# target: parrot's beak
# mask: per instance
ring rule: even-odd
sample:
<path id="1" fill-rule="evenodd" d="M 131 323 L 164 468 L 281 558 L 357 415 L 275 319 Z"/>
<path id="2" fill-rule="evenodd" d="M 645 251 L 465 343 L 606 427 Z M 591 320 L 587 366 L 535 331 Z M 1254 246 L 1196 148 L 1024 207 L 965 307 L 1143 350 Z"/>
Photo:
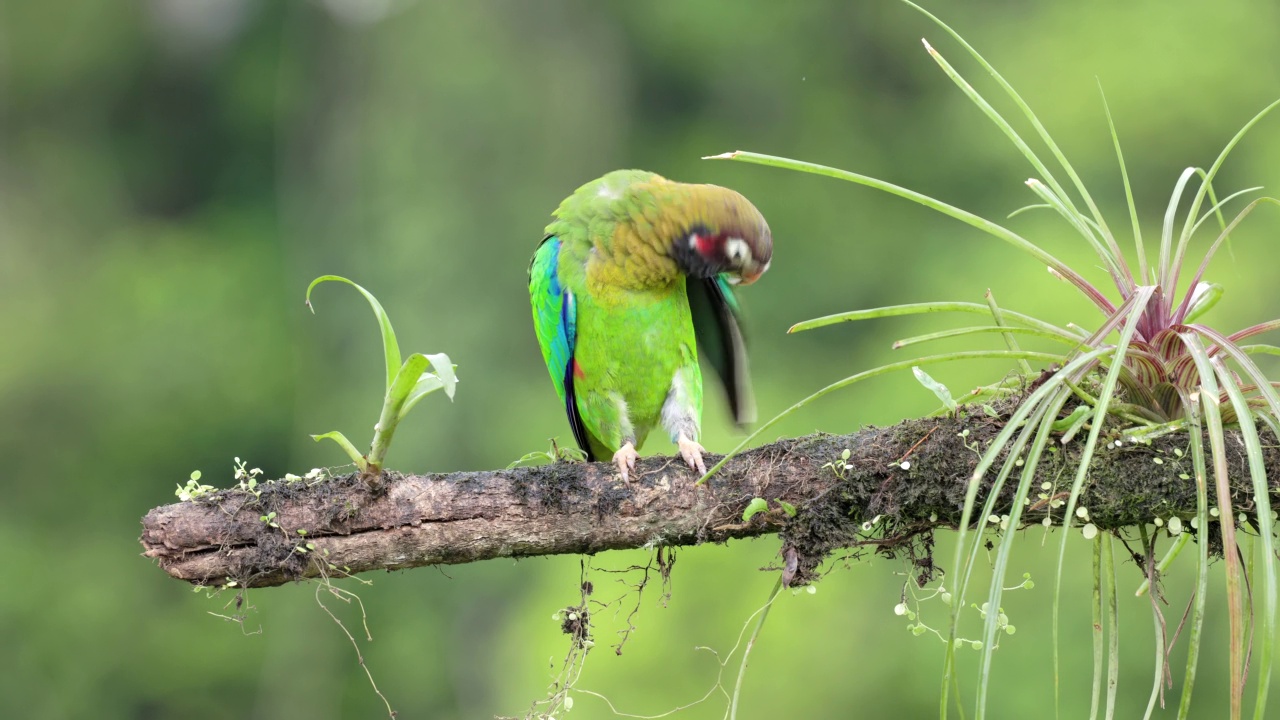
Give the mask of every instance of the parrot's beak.
<path id="1" fill-rule="evenodd" d="M 742 285 L 749 285 L 753 283 L 757 280 L 768 270 L 770 263 L 766 263 L 762 266 L 758 266 L 752 265 L 747 268 L 744 268 L 741 274 L 739 283 Z"/>

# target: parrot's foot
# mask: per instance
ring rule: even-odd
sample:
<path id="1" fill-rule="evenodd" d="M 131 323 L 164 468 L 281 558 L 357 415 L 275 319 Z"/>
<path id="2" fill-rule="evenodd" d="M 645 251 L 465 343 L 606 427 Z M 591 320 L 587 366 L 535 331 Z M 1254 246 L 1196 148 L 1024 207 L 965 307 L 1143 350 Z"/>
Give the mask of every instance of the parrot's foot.
<path id="1" fill-rule="evenodd" d="M 685 435 L 681 434 L 676 441 L 681 455 L 688 465 L 694 470 L 698 472 L 700 476 L 706 474 L 706 468 L 701 455 L 707 450 L 697 442 L 686 437 Z"/>
<path id="2" fill-rule="evenodd" d="M 617 467 L 624 483 L 629 481 L 629 471 L 634 470 L 636 462 L 639 456 L 632 442 L 628 441 L 613 455 L 612 461 Z"/>

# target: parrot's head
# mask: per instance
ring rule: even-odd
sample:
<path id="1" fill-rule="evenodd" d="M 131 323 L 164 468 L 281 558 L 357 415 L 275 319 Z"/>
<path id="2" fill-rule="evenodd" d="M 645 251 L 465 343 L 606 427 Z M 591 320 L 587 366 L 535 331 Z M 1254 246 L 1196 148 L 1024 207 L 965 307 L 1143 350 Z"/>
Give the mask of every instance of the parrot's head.
<path id="1" fill-rule="evenodd" d="M 689 222 L 683 226 L 683 232 L 672 240 L 672 255 L 683 273 L 689 277 L 708 278 L 723 274 L 733 284 L 751 284 L 769 268 L 772 254 L 772 241 L 770 229 L 760 212 L 743 196 L 731 190 L 711 185 L 691 186 L 688 208 Z"/>

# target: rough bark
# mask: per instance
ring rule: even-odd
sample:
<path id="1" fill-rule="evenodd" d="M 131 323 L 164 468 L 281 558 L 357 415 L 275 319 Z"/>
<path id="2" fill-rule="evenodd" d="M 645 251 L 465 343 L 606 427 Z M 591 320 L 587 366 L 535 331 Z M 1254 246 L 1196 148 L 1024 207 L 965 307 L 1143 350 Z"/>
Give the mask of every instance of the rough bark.
<path id="1" fill-rule="evenodd" d="M 917 553 L 925 573 L 933 529 L 959 525 L 967 485 L 980 454 L 1001 427 L 1002 419 L 962 414 L 960 418 L 926 418 L 845 435 L 817 435 L 781 440 L 735 457 L 704 487 L 694 487 L 695 476 L 676 458 L 642 457 L 630 483 L 623 484 L 608 464 L 566 463 L 506 470 L 420 475 L 389 474 L 372 484 L 354 475 L 313 484 L 276 482 L 259 485 L 260 495 L 232 489 L 153 509 L 142 519 L 144 552 L 174 578 L 207 585 L 272 586 L 310 577 L 472 562 L 491 558 L 598 552 L 611 549 L 690 545 L 779 532 L 783 541 L 786 579 L 794 585 L 811 580 L 821 560 L 836 549 L 869 546 L 884 552 Z M 1097 452 L 1081 502 L 1093 524 L 1104 531 L 1178 515 L 1188 528 L 1197 506 L 1193 474 L 1185 434 L 1174 434 L 1145 445 L 1111 443 Z M 1039 468 L 1022 523 L 1036 524 L 1048 516 L 1059 525 L 1063 509 L 1050 501 L 1065 498 L 1083 440 L 1048 452 Z M 1235 509 L 1250 514 L 1253 496 L 1238 435 L 1227 433 Z M 1270 436 L 1264 439 L 1269 477 L 1280 478 L 1280 452 Z M 743 511 L 755 496 L 767 499 L 770 509 L 743 523 Z M 1006 514 L 1017 475 L 999 493 L 996 514 Z M 983 478 L 979 500 L 990 492 L 994 471 Z M 799 509 L 790 518 L 778 499 Z M 1053 484 L 1040 500 L 1041 482 Z M 275 526 L 261 519 L 273 511 Z"/>

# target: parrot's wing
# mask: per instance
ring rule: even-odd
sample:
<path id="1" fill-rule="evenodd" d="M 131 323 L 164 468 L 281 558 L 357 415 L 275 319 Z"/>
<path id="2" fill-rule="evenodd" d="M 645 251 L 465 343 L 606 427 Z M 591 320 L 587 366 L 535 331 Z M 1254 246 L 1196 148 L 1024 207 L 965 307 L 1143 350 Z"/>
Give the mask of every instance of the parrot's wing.
<path id="1" fill-rule="evenodd" d="M 745 341 L 740 326 L 738 305 L 730 287 L 722 275 L 706 279 L 688 279 L 687 292 L 697 342 L 702 354 L 716 371 L 724 386 L 734 420 L 740 426 L 755 422 L 755 406 L 750 381 Z"/>
<path id="2" fill-rule="evenodd" d="M 536 333 L 555 388 L 565 405 L 567 415 L 576 441 L 589 460 L 595 461 L 588 442 L 587 431 L 578 408 L 574 388 L 574 355 L 576 339 L 576 300 L 574 294 L 562 285 L 558 276 L 559 256 L 562 240 L 553 236 L 546 237 L 535 253 L 529 269 L 530 294 Z"/>

